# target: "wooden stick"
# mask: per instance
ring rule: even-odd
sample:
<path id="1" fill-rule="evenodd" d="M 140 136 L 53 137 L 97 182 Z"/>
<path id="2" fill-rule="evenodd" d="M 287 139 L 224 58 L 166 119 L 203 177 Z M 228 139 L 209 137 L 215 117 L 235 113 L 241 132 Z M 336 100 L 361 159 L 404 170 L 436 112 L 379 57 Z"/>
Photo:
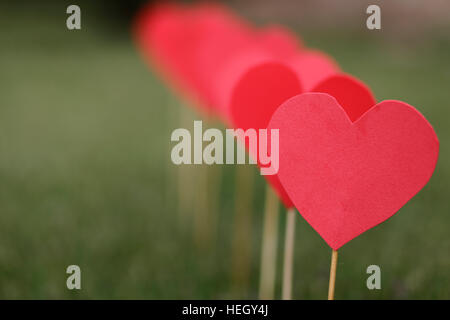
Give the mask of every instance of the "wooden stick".
<path id="1" fill-rule="evenodd" d="M 214 250 L 217 240 L 218 228 L 218 224 L 220 213 L 220 201 L 222 177 L 222 172 L 223 166 L 217 165 L 212 165 L 207 168 L 208 172 L 207 183 L 208 183 L 206 191 L 207 197 L 208 222 L 208 226 L 212 233 L 209 241 L 211 242 L 210 247 Z"/>
<path id="2" fill-rule="evenodd" d="M 267 184 L 263 231 L 262 240 L 261 267 L 259 297 L 261 299 L 268 300 L 274 298 L 274 293 L 276 269 L 277 248 L 278 232 L 278 200 L 277 196 L 271 188 L 271 186 Z"/>
<path id="3" fill-rule="evenodd" d="M 251 269 L 252 227 L 252 210 L 255 168 L 244 165 L 237 165 L 236 168 L 235 196 L 233 224 L 232 247 L 232 267 L 231 274 L 233 294 L 235 296 L 240 295 L 243 299 L 247 298 L 247 292 L 249 284 Z"/>
<path id="4" fill-rule="evenodd" d="M 191 180 L 194 181 L 198 191 L 195 196 L 195 204 L 193 221 L 194 223 L 194 241 L 197 248 L 203 251 L 211 248 L 212 227 L 210 225 L 211 214 L 216 214 L 216 212 L 212 213 L 208 211 L 208 167 L 202 166 L 196 166 L 191 170 L 195 170 L 195 179 Z"/>
<path id="5" fill-rule="evenodd" d="M 179 196 L 178 201 L 173 201 L 173 195 L 177 193 L 179 187 L 178 184 L 180 179 L 177 175 L 178 171 L 176 166 L 170 161 L 166 161 L 167 165 L 166 170 L 166 182 L 165 199 L 165 203 L 173 205 L 177 208 L 180 206 L 181 196 Z M 178 113 L 180 113 L 178 100 L 175 104 L 175 99 L 172 95 L 168 95 L 167 100 L 167 126 L 168 130 L 173 127 L 174 123 L 180 122 L 181 118 Z M 168 154 L 171 154 L 172 144 L 167 144 L 168 148 Z M 180 210 L 173 210 L 177 212 L 180 217 Z"/>
<path id="6" fill-rule="evenodd" d="M 295 230 L 295 208 L 290 208 L 287 212 L 285 237 L 284 258 L 283 276 L 282 299 L 285 300 L 291 300 L 292 296 L 293 267 L 294 246 Z"/>
<path id="7" fill-rule="evenodd" d="M 193 169 L 194 174 L 192 177 L 191 184 L 188 188 L 192 189 L 193 182 L 196 186 L 194 214 L 194 237 L 197 248 L 203 250 L 207 249 L 211 251 L 214 248 L 216 239 L 218 215 L 219 213 L 217 209 L 213 207 L 219 200 L 220 182 L 221 166 L 216 166 L 200 165 Z M 203 122 L 206 130 L 211 124 L 211 117 L 207 117 Z"/>
<path id="8" fill-rule="evenodd" d="M 185 227 L 186 225 L 190 225 L 192 218 L 192 213 L 194 205 L 194 188 L 191 187 L 195 178 L 195 173 L 192 167 L 184 165 L 180 165 L 177 169 L 178 177 L 178 210 L 179 220 L 180 226 Z M 179 123 L 180 127 L 184 128 L 192 125 L 194 117 L 192 113 L 186 105 L 180 105 L 179 116 L 180 116 Z"/>
<path id="9" fill-rule="evenodd" d="M 329 290 L 328 293 L 328 300 L 334 300 L 335 284 L 336 277 L 336 273 L 338 257 L 338 251 L 333 249 L 332 252 L 331 264 L 330 271 Z"/>

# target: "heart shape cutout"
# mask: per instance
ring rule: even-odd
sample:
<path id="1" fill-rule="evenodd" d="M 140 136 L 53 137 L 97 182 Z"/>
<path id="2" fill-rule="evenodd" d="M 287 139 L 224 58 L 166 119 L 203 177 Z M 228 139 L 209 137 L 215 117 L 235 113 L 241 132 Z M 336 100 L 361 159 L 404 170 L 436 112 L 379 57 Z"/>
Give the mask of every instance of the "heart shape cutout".
<path id="1" fill-rule="evenodd" d="M 353 123 L 341 105 L 331 95 L 320 93 L 306 93 L 292 98 L 281 105 L 274 114 L 268 127 L 272 129 L 279 129 L 280 145 L 280 165 L 278 177 L 282 185 L 300 213 L 331 247 L 336 250 L 349 241 L 392 216 L 426 185 L 433 172 L 438 158 L 439 142 L 431 125 L 417 110 L 404 102 L 391 100 L 381 102 L 372 107 Z"/>
<path id="2" fill-rule="evenodd" d="M 189 101 L 197 101 L 194 93 L 195 79 L 195 70 L 192 66 L 192 63 L 185 63 L 193 60 L 192 50 L 192 43 L 197 42 L 197 37 L 192 27 L 188 16 L 190 11 L 183 5 L 175 3 L 164 3 L 162 4 L 150 4 L 142 8 L 136 18 L 134 26 L 134 32 L 135 40 L 142 55 L 149 64 L 156 69 L 163 78 L 176 93 Z"/>
<path id="3" fill-rule="evenodd" d="M 259 129 L 266 128 L 275 110 L 284 102 L 290 98 L 304 91 L 298 75 L 293 69 L 279 62 L 266 62 L 249 69 L 235 85 L 230 104 L 230 109 L 233 127 L 246 130 L 250 128 Z M 375 100 L 369 88 L 355 78 L 345 74 L 335 74 L 320 83 L 312 90 L 319 90 L 323 92 L 333 94 L 337 100 L 345 106 L 345 110 L 352 116 L 360 115 L 375 104 Z M 279 181 L 277 175 L 266 175 L 265 177 L 273 188 L 286 208 L 293 208 L 293 203 Z M 315 69 L 310 66 L 306 73 L 311 75 Z M 258 159 L 257 155 L 253 155 L 254 159 Z M 353 92 L 354 99 L 350 99 Z M 310 76 L 318 78 L 315 74 Z"/>
<path id="4" fill-rule="evenodd" d="M 215 112 L 211 89 L 211 74 L 217 74 L 219 66 L 225 63 L 234 52 L 248 42 L 253 36 L 253 30 L 244 21 L 240 19 L 224 6 L 219 4 L 205 3 L 190 6 L 176 3 L 163 3 L 147 6 L 140 10 L 134 25 L 134 33 L 136 41 L 145 59 L 150 62 L 177 93 L 201 108 L 208 113 Z"/>
<path id="5" fill-rule="evenodd" d="M 303 51 L 300 53 L 291 57 L 285 61 L 294 71 L 298 76 L 303 88 L 305 92 L 310 92 L 322 81 L 327 78 L 336 74 L 339 72 L 339 66 L 331 57 L 318 50 L 312 50 L 308 49 Z"/>
<path id="6" fill-rule="evenodd" d="M 225 123 L 232 125 L 232 121 L 229 108 L 230 104 L 230 99 L 235 86 L 238 81 L 250 69 L 264 63 L 285 60 L 297 55 L 299 51 L 303 50 L 301 41 L 293 34 L 289 31 L 279 26 L 273 25 L 255 31 L 254 35 L 245 45 L 241 45 L 240 49 L 235 51 L 231 58 L 220 66 L 215 81 L 211 81 L 213 102 Z"/>
<path id="7" fill-rule="evenodd" d="M 243 129 L 265 129 L 267 126 L 276 108 L 288 99 L 296 95 L 302 91 L 298 78 L 294 72 L 289 68 L 279 63 L 264 63 L 251 69 L 243 75 L 234 88 L 231 100 L 231 111 L 233 127 Z M 271 185 L 285 206 L 289 208 L 294 205 L 279 182 L 276 175 L 266 175 L 265 177 Z M 249 154 L 254 159 L 258 159 L 258 154 Z M 249 150 L 248 141 L 244 142 L 247 150 Z"/>
<path id="8" fill-rule="evenodd" d="M 212 109 L 217 113 L 213 88 L 211 75 L 217 75 L 220 71 L 221 67 L 229 61 L 239 49 L 246 45 L 254 36 L 254 31 L 252 27 L 235 15 L 223 5 L 216 3 L 203 3 L 195 5 L 191 9 L 190 24 L 195 32 L 196 36 L 196 41 L 190 45 L 193 53 L 193 60 L 184 63 L 191 63 L 195 71 L 194 77 L 195 83 L 195 90 L 197 94 L 201 99 L 202 103 Z"/>

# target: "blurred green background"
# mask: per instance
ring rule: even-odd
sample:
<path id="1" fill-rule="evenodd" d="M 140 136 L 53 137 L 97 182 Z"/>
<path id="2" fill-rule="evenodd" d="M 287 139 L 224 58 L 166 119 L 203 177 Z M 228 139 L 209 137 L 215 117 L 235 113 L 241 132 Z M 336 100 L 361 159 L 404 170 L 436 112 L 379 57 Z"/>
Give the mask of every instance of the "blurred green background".
<path id="1" fill-rule="evenodd" d="M 131 38 L 129 20 L 137 4 L 126 5 L 104 1 L 94 5 L 81 0 L 82 30 L 69 32 L 65 26 L 67 1 L 47 3 L 0 4 L 0 298 L 11 299 L 117 299 L 224 299 L 257 298 L 265 181 L 252 166 L 238 168 L 252 178 L 255 186 L 251 193 L 251 219 L 247 233 L 249 277 L 234 281 L 232 273 L 236 166 L 177 167 L 170 162 L 171 131 L 181 126 L 192 129 L 192 120 L 202 118 L 186 107 L 141 59 Z M 307 45 L 323 50 L 333 56 L 345 71 L 359 77 L 372 88 L 378 100 L 401 99 L 418 108 L 435 128 L 441 143 L 440 156 L 436 171 L 428 185 L 390 220 L 345 245 L 340 251 L 336 288 L 336 299 L 450 299 L 450 211 L 449 202 L 450 154 L 447 147 L 450 136 L 449 120 L 450 46 L 449 29 L 432 24 L 433 17 L 429 16 L 426 31 L 413 21 L 399 31 L 394 20 L 387 20 L 381 31 L 368 31 L 365 27 L 364 3 L 354 7 L 353 20 L 333 15 L 316 23 L 295 23 L 295 12 L 284 18 L 282 9 L 275 15 L 259 10 L 263 5 L 253 2 L 242 5 L 233 1 L 234 8 L 248 19 L 260 24 L 271 22 L 284 23 L 298 31 Z M 331 249 L 299 215 L 297 219 L 293 298 L 298 299 L 325 299 L 327 292 Z M 380 265 L 382 273 L 382 290 L 369 291 L 366 286 L 366 267 L 372 264 Z M 71 291 L 66 288 L 66 267 L 72 264 L 80 265 L 82 272 L 82 289 Z M 188 177 L 185 204 L 180 210 L 178 187 L 182 176 Z M 280 234 L 278 268 L 281 272 L 285 214 L 281 213 L 279 226 Z M 281 277 L 278 271 L 276 297 L 280 297 Z M 314 9 L 307 14 L 314 21 Z M 209 232 L 197 233 L 206 226 Z"/>

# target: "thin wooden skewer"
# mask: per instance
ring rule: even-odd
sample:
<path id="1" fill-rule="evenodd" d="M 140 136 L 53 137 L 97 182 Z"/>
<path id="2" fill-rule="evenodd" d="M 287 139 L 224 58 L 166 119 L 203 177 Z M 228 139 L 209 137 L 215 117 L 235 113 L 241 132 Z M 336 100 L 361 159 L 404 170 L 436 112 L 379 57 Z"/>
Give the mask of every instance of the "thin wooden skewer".
<path id="1" fill-rule="evenodd" d="M 198 248 L 202 250 L 206 249 L 211 250 L 215 247 L 215 237 L 217 225 L 218 212 L 213 207 L 218 201 L 218 197 L 220 185 L 220 170 L 219 166 L 198 166 L 198 168 L 192 169 L 194 172 L 194 176 L 192 177 L 191 184 L 195 181 L 198 191 L 195 196 L 194 221 L 194 232 L 195 242 Z M 207 117 L 204 121 L 208 127 L 211 123 L 211 118 Z M 192 189 L 190 186 L 188 188 Z"/>
<path id="2" fill-rule="evenodd" d="M 232 250 L 232 287 L 235 295 L 247 296 L 247 292 L 251 271 L 251 260 L 252 210 L 254 183 L 254 168 L 243 165 L 237 165 L 236 170 L 235 205 L 235 209 L 233 221 Z"/>
<path id="3" fill-rule="evenodd" d="M 178 169 L 171 161 L 167 161 L 166 174 L 167 178 L 166 183 L 166 203 L 177 205 L 175 206 L 181 206 L 181 195 L 177 195 L 179 196 L 177 203 L 173 201 L 173 195 L 178 193 L 176 192 L 182 189 L 179 185 L 180 181 Z M 181 127 L 181 117 L 178 113 L 175 117 L 176 111 L 182 112 L 177 109 L 180 107 L 178 101 L 175 102 L 175 98 L 171 95 L 168 95 L 167 102 L 167 128 L 172 128 L 173 124 L 179 122 Z M 167 144 L 168 148 L 168 153 L 170 155 L 172 146 L 171 144 Z M 181 210 L 177 207 L 178 208 L 177 212 L 181 222 Z M 179 223 L 180 227 L 183 224 Z"/>
<path id="4" fill-rule="evenodd" d="M 334 300 L 335 284 L 336 277 L 336 273 L 338 257 L 338 251 L 333 249 L 332 252 L 331 264 L 330 271 L 329 290 L 328 293 L 328 300 Z"/>
<path id="5" fill-rule="evenodd" d="M 269 185 L 267 185 L 264 219 L 262 242 L 261 267 L 259 299 L 269 300 L 274 298 L 274 293 L 276 269 L 278 232 L 278 198 L 277 196 Z"/>
<path id="6" fill-rule="evenodd" d="M 295 230 L 295 208 L 291 208 L 287 210 L 286 225 L 285 239 L 284 256 L 283 276 L 282 299 L 284 300 L 291 300 L 292 296 L 293 267 L 294 246 Z"/>
<path id="7" fill-rule="evenodd" d="M 192 169 L 195 173 L 195 178 L 191 181 L 195 180 L 196 186 L 199 191 L 195 194 L 194 222 L 194 241 L 198 249 L 202 250 L 211 249 L 211 244 L 212 228 L 210 225 L 210 212 L 208 212 L 208 170 L 209 168 L 203 166 L 199 166 Z"/>
<path id="8" fill-rule="evenodd" d="M 193 192 L 194 188 L 191 187 L 193 182 L 195 173 L 193 171 L 192 167 L 182 165 L 177 168 L 178 180 L 178 210 L 180 226 L 184 227 L 190 222 L 194 204 L 193 199 L 195 198 Z M 186 105 L 180 105 L 179 116 L 180 117 L 179 122 L 180 127 L 186 127 L 192 124 L 194 117 L 191 112 Z"/>

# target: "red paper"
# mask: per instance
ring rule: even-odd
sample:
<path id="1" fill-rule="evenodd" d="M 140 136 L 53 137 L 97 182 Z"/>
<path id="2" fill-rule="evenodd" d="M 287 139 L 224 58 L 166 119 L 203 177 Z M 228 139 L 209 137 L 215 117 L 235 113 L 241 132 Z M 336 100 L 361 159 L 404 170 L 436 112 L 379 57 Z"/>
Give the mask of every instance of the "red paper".
<path id="1" fill-rule="evenodd" d="M 210 83 L 212 87 L 212 100 L 222 118 L 227 124 L 232 125 L 232 121 L 230 111 L 230 102 L 234 87 L 242 76 L 250 69 L 261 64 L 269 62 L 279 62 L 290 59 L 297 55 L 302 49 L 301 41 L 297 37 L 287 30 L 279 26 L 273 25 L 257 31 L 248 42 L 233 53 L 219 68 L 215 80 Z"/>
<path id="2" fill-rule="evenodd" d="M 217 74 L 218 70 L 236 51 L 249 42 L 253 35 L 253 30 L 245 23 L 232 14 L 227 8 L 219 4 L 205 3 L 200 5 L 186 6 L 178 4 L 160 4 L 144 8 L 138 16 L 135 28 L 136 39 L 144 55 L 169 83 L 173 87 L 183 96 L 208 112 L 214 111 L 215 107 L 211 87 L 212 80 L 211 76 Z"/>
<path id="3" fill-rule="evenodd" d="M 373 106 L 376 102 L 376 101 L 371 91 L 364 83 L 352 76 L 345 74 L 336 74 L 328 77 L 314 87 L 310 92 L 320 92 L 329 94 L 334 97 L 345 110 L 351 121 L 356 121 L 359 117 Z"/>
<path id="4" fill-rule="evenodd" d="M 280 63 L 274 62 L 266 62 L 249 69 L 241 78 L 234 88 L 230 106 L 230 110 L 233 127 L 247 130 L 248 128 L 261 129 L 266 128 L 275 110 L 286 100 L 298 94 L 303 92 L 299 77 L 292 69 Z M 342 74 L 336 74 L 322 81 L 314 90 L 334 94 L 336 99 L 341 102 L 347 112 L 352 116 L 364 112 L 376 103 L 371 92 L 362 82 L 348 75 Z M 279 182 L 277 175 L 267 175 L 266 178 L 279 196 L 285 207 L 289 208 L 294 205 Z M 312 74 L 313 66 L 308 66 L 308 72 Z M 256 160 L 258 155 L 252 155 Z M 250 55 L 249 59 L 254 58 Z M 321 77 L 312 75 L 316 78 Z"/>
<path id="5" fill-rule="evenodd" d="M 323 80 L 339 72 L 339 68 L 336 62 L 329 56 L 317 50 L 304 50 L 296 55 L 292 56 L 285 60 L 285 61 L 298 75 L 305 92 L 309 92 Z"/>
<path id="6" fill-rule="evenodd" d="M 218 73 L 223 65 L 227 63 L 234 56 L 236 52 L 249 43 L 254 36 L 254 32 L 252 28 L 234 15 L 225 7 L 218 4 L 205 3 L 193 7 L 190 19 L 190 23 L 196 35 L 196 39 L 195 43 L 191 43 L 191 49 L 193 57 L 193 61 L 186 61 L 183 63 L 190 63 L 195 71 L 193 74 L 193 80 L 194 90 L 201 100 L 203 104 L 211 108 L 216 109 L 217 107 L 214 95 L 213 84 Z"/>
<path id="7" fill-rule="evenodd" d="M 246 130 L 250 128 L 259 129 L 264 129 L 266 128 L 273 113 L 278 106 L 291 97 L 302 91 L 296 74 L 289 68 L 278 63 L 272 63 L 264 63 L 249 70 L 240 80 L 234 89 L 231 101 L 231 114 L 234 127 Z M 293 205 L 286 193 L 280 184 L 276 175 L 267 175 L 265 177 L 273 187 L 285 206 L 289 208 Z M 250 154 L 254 159 L 258 159 L 258 155 Z"/>
<path id="8" fill-rule="evenodd" d="M 192 29 L 188 27 L 187 10 L 184 6 L 172 3 L 166 3 L 157 5 L 150 5 L 142 9 L 136 19 L 134 34 L 138 45 L 142 54 L 150 64 L 158 70 L 169 84 L 173 88 L 181 95 L 191 100 L 193 99 L 192 86 L 188 83 L 192 82 L 192 74 L 195 70 L 192 69 L 192 64 L 186 64 L 184 61 L 191 59 L 189 43 L 195 39 Z"/>
<path id="9" fill-rule="evenodd" d="M 289 59 L 303 50 L 302 45 L 300 38 L 289 30 L 281 26 L 277 25 L 271 25 L 262 29 L 256 34 L 254 39 L 255 45 L 258 45 L 261 49 L 271 53 L 275 57 L 279 59 Z"/>
<path id="10" fill-rule="evenodd" d="M 280 129 L 280 167 L 278 176 L 287 193 L 301 214 L 332 248 L 336 250 L 355 237 L 391 217 L 427 183 L 433 173 L 438 157 L 439 142 L 433 128 L 421 114 L 411 106 L 401 101 L 390 100 L 381 102 L 374 106 L 353 123 L 344 109 L 331 95 L 320 93 L 307 93 L 290 98 L 275 112 L 268 127 Z"/>
<path id="11" fill-rule="evenodd" d="M 232 95 L 231 104 L 231 112 L 234 128 L 241 128 L 245 130 L 251 128 L 258 129 L 262 129 L 266 128 L 276 108 L 288 99 L 296 95 L 302 91 L 297 75 L 289 68 L 281 64 L 273 62 L 267 62 L 259 65 L 247 71 L 238 82 L 235 87 Z"/>

